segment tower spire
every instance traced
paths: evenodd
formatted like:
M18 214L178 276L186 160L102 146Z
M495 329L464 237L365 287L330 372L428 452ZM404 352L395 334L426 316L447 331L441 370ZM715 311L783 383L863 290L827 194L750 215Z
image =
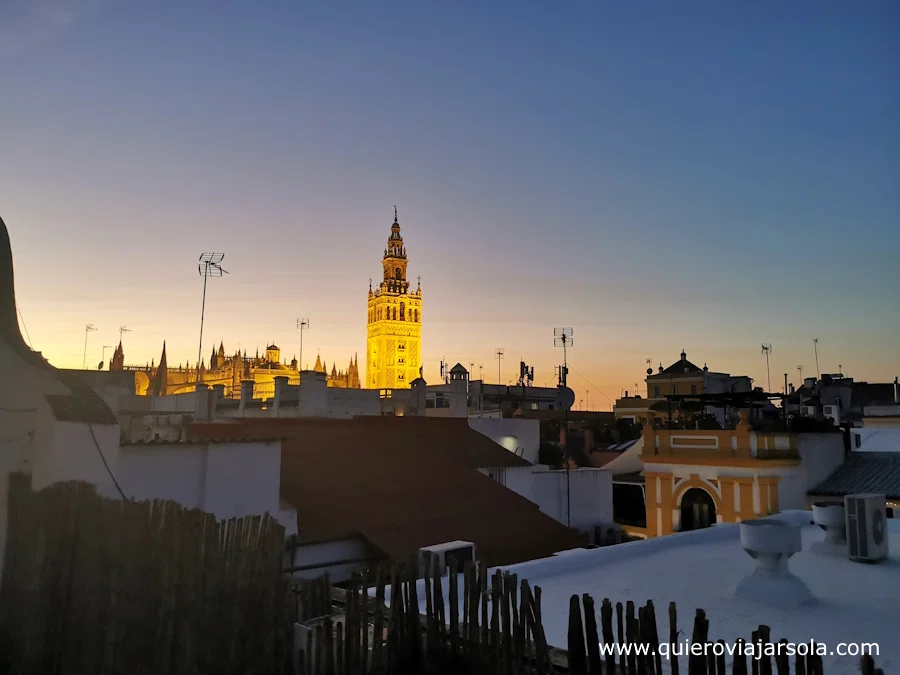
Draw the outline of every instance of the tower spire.
M397 207L398 206L394 205L394 212L395 214L394 223L398 223L398 218Z

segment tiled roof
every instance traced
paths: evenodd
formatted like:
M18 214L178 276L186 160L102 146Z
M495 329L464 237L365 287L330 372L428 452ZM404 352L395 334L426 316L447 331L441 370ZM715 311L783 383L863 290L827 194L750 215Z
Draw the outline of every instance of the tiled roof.
M694 376L703 372L703 370L686 359L679 360L663 370L661 373L656 373L647 377L648 381L657 378L668 378L687 375Z
M826 479L807 492L811 495L836 496L859 493L870 493L883 494L890 499L900 499L900 453L862 452L852 452L845 462Z
M480 467L520 466L529 464L468 427L467 420L405 417L373 417L348 420L318 419L246 419L234 424L194 425L205 435L213 428L233 426L248 438L273 433L292 436L282 444L281 498L296 507L299 535L306 540L334 539L358 533L390 557L402 561L421 547L457 540L474 541L479 558L491 567L545 556L585 544L579 535L541 512L536 505L476 470Z

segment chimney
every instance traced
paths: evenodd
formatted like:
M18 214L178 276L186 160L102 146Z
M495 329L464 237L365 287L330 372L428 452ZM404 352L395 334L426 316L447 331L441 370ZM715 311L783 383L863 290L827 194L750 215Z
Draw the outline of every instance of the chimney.
M242 416L244 415L248 404L253 400L254 380L241 380L240 411Z
M274 378L275 389L274 396L274 400L272 408L272 415L277 417L281 402L282 402L289 379L285 376L278 376Z
M209 409L211 401L211 394L208 383L207 384L201 382L196 384L196 414L198 419L207 420L210 418Z
M225 392L225 384L217 384L212 386L212 390L213 392L210 418L216 418L218 407L220 403L224 398Z

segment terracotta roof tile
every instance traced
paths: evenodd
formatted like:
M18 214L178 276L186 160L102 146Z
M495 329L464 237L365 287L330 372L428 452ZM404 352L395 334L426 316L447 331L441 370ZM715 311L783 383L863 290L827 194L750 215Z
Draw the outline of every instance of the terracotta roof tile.
M261 434L290 436L282 445L281 497L297 509L298 529L302 539L332 539L358 533L389 556L400 561L422 547L459 539L474 542L480 559L492 566L524 561L585 545L580 535L542 513L536 505L477 471L479 467L528 466L528 463L468 427L466 419L372 417L349 420L313 419L246 419L236 423L193 425L192 430L208 435L211 427L238 427L247 439ZM234 430L221 429L221 433L234 436Z

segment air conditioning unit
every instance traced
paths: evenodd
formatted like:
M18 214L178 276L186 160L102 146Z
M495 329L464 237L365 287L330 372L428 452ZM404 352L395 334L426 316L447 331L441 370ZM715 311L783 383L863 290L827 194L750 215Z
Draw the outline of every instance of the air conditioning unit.
M851 560L869 562L877 562L888 557L887 515L885 495L875 494L857 494L845 496L845 506L848 552Z
M442 576L446 575L452 563L456 561L457 568L461 573L467 561L476 562L475 546L472 542L460 541L454 541L421 548L418 553L419 561L419 576L424 577L427 571L433 572L434 566L434 557L438 558L438 567Z
M802 413L804 416L808 416L812 417L817 415L817 408L814 406L810 406L802 406Z
M827 405L823 407L823 412L825 417L830 420L836 425L840 426L840 408L836 405Z

